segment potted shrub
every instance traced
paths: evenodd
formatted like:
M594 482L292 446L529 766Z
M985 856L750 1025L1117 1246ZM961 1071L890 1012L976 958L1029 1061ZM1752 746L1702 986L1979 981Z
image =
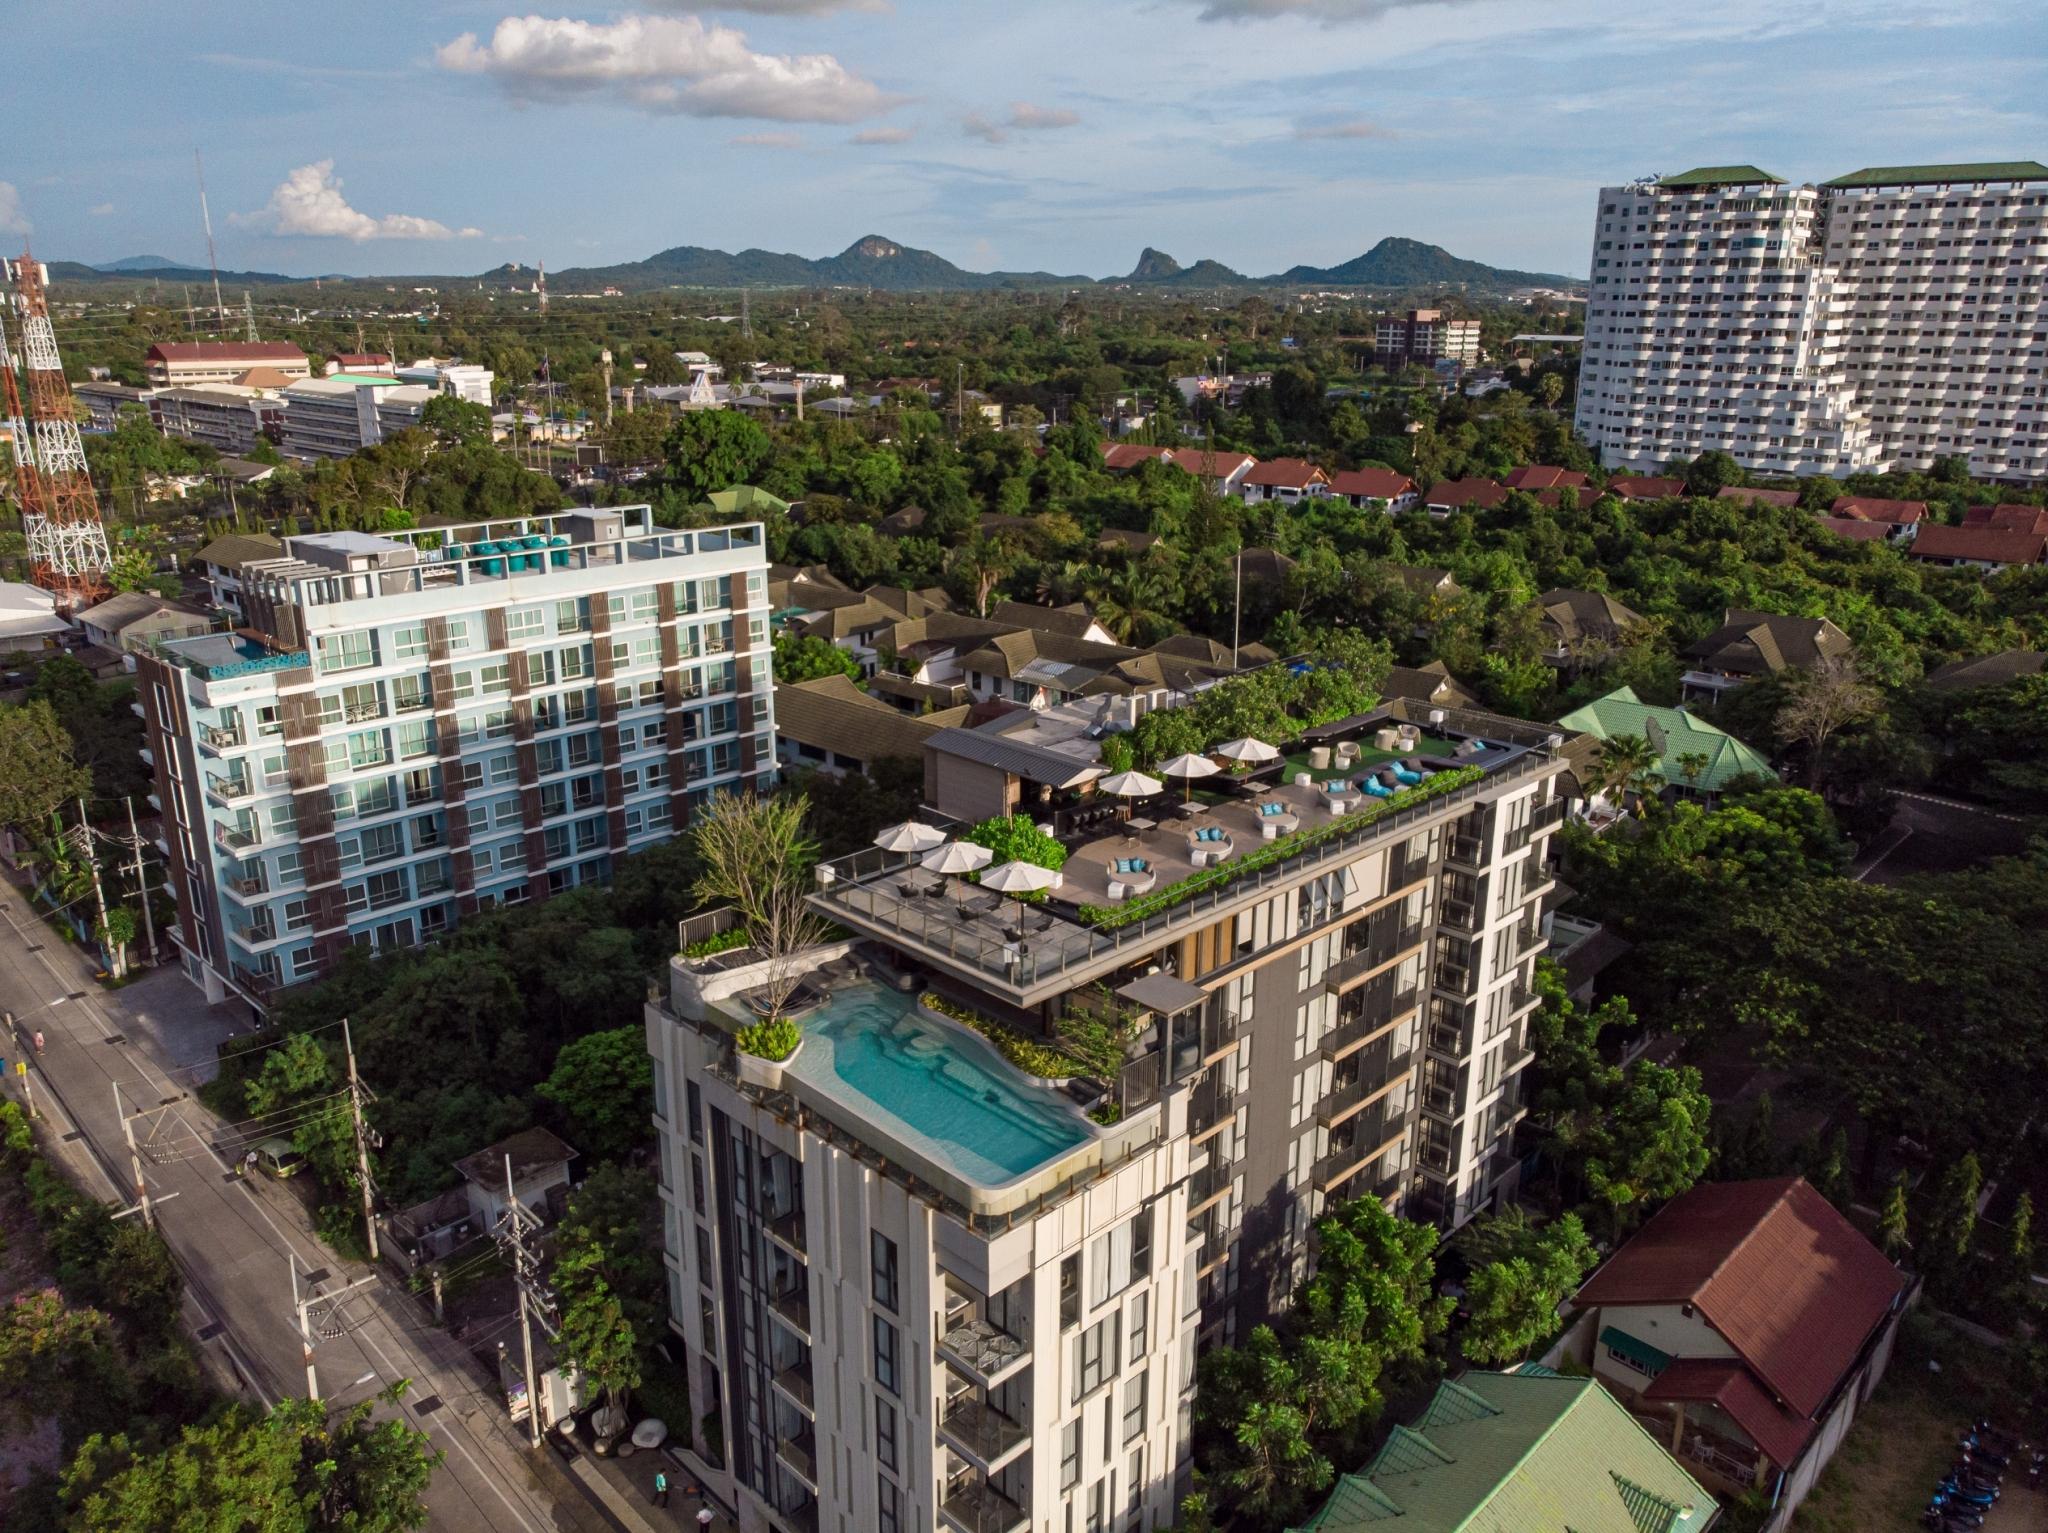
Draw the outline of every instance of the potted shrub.
M794 1021L784 1016L760 1021L740 1029L736 1035L738 1073L743 1082L769 1089L780 1089L784 1068L802 1044L802 1033Z

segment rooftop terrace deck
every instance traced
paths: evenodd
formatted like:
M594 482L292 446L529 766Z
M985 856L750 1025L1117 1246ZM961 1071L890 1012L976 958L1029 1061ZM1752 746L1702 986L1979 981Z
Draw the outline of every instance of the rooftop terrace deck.
M820 866L814 903L832 918L914 954L942 961L1026 1005L1111 970L1174 933L1280 888L1297 884L1319 864L1355 858L1370 841L1397 836L1502 785L1556 767L1548 736L1524 724L1507 739L1509 721L1471 715L1474 724L1503 726L1491 732L1471 731L1487 747L1470 758L1424 755L1435 776L1389 801L1356 789L1365 767L1317 774L1306 787L1287 776L1263 793L1217 802L1184 817L1177 788L1134 810L1132 824L1075 841L1056 887L1041 906L1026 905L920 868L916 858L870 849ZM1223 843L1193 841L1190 833L1211 825L1225 833ZM1351 791L1335 798L1320 785L1328 779L1347 782ZM1117 862L1137 858L1147 869L1118 871ZM1260 799L1284 806L1276 815L1261 812Z

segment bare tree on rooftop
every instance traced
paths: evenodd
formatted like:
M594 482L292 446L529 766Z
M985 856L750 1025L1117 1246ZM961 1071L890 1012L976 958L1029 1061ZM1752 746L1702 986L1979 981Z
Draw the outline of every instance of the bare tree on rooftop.
M1817 779L1826 745L1840 729L1873 716L1882 705L1882 696L1875 687L1861 681L1853 657L1826 660L1819 668L1784 673L1785 694L1774 720L1782 737L1805 744L1809 750L1806 773L1809 785Z
M703 866L695 887L700 900L729 902L739 914L751 945L767 964L767 978L763 988L769 1016L779 1015L803 976L802 953L822 942L829 926L806 902L818 845L804 830L809 800L803 795L773 798L720 793L694 822L690 831Z

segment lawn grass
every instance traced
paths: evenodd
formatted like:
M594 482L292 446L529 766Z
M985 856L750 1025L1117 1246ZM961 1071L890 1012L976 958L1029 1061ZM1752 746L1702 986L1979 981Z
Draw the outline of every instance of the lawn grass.
M1984 1415L2012 1429L2019 1425L2005 1361L1990 1349L1961 1336L1935 1318L1916 1312L1907 1318L1882 1384L1860 1411L1852 1429L1791 1522L1796 1533L1866 1533L1916 1529L1931 1489L1954 1460L1954 1446L1966 1425ZM1939 1362L1941 1372L1931 1371L1929 1361Z

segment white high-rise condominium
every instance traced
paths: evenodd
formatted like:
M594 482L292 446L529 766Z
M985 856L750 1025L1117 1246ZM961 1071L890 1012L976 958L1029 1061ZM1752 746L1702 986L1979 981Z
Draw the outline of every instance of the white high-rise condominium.
M409 947L479 910L608 879L616 856L669 838L711 791L757 787L775 772L764 545L759 524L681 531L656 527L644 505L380 535L345 532L287 538L279 555L241 568L243 627L162 644L139 660L138 681L181 955L187 975L218 1000L229 987L262 1004L272 989L317 978L347 946Z
M1045 906L1034 908L934 875L910 855L870 850L819 867L814 905L851 936L811 955L800 1049L779 1067L736 1053L734 1039L777 963L735 950L674 961L667 993L648 1007L673 1327L697 1421L683 1428L745 1532L1125 1533L1170 1525L1189 1484L1195 1359L1282 1309L1309 1268L1313 1220L1361 1198L1448 1228L1514 1197L1537 954L1563 762L1549 726L1404 703L1331 726L1302 749L1381 776L1298 786L1274 763L1269 793L1222 796L1208 810L1108 826L1094 704L1079 702L941 731L925 743L929 820L942 826L1028 811L1074 847ZM1093 1032L1088 1078L1053 1089L1017 1062L1060 1073L1060 1056L1022 1050ZM1455 780L1398 812L1359 812L1403 785L1464 767ZM1007 1057L955 1022L962 1017L1012 1043Z
M1946 457L1963 457L1978 478L2031 481L2048 475L2048 422L2042 388L2048 329L2042 298L2048 270L2048 165L2026 162L1869 168L1822 184L1794 186L1753 166L1708 167L1600 191L1575 428L1610 468L1647 469L1709 450L1725 450L1751 471L1800 475L1923 469Z

